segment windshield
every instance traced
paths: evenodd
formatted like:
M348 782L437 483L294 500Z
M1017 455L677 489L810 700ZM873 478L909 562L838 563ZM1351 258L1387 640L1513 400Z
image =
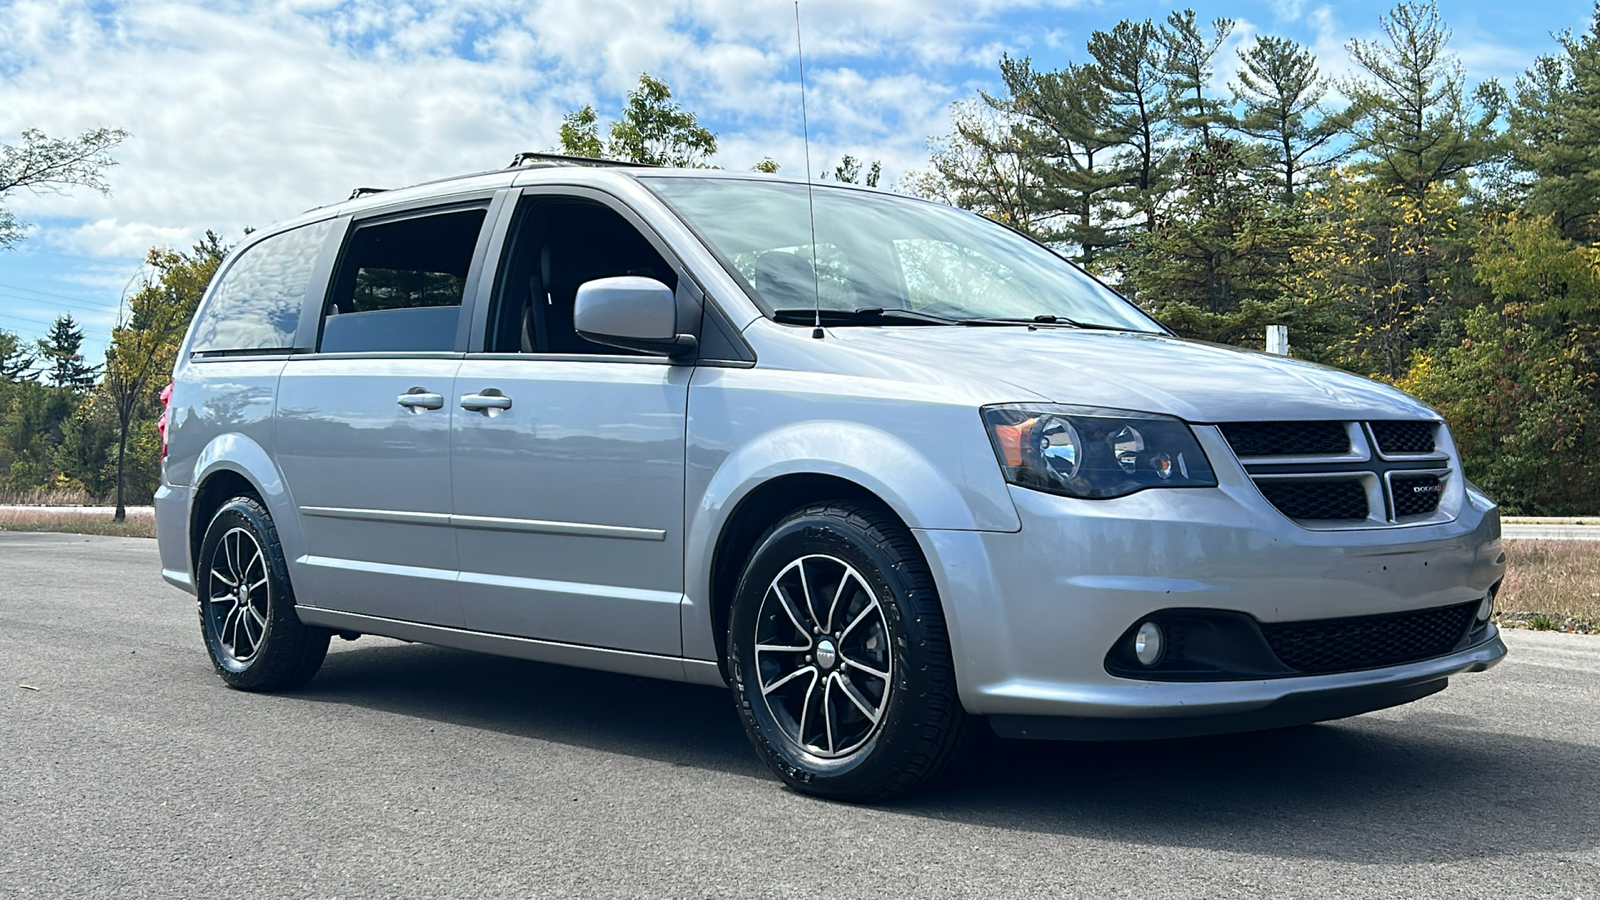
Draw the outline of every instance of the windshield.
M814 249L805 185L761 180L641 176L753 290L767 315L793 321L795 311L812 311L819 301L823 311L913 311L932 321L1022 320L1158 333L1163 330L1137 308L1048 249L1000 225L956 209L913 199L820 185L814 186L815 244ZM827 316L830 324L913 324L915 316Z

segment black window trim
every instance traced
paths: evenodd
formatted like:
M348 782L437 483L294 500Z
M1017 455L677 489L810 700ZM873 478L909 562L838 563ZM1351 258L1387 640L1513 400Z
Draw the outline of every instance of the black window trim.
M587 354L485 351L489 325L501 296L516 215L523 200L536 197L570 197L598 203L616 213L636 229L673 271L677 279L679 295L687 291L700 307L702 323L707 315L719 315L725 322L731 320L672 246L626 199L611 191L589 184L542 182L513 188L505 192L505 203L495 227L496 237L493 279L486 279L473 315L467 353L467 359L504 359L644 363L666 365L754 365L755 355L736 327L728 328L743 358L735 360L702 359L698 354L675 360L664 355L648 355L597 353ZM704 327L701 323L695 331L698 338Z
M320 310L320 303L312 299L320 296L316 285L326 284L329 272L337 259L337 255L348 220L347 216L329 215L283 227L264 231L230 252L208 286L197 308L184 344L184 357L195 362L262 358L271 359L302 353L315 346L315 342L307 344L302 336L312 333L308 328L307 309L314 305ZM256 247L280 236L326 223L331 223L311 269L295 334L296 345L291 347L243 348L198 351L189 349L194 339L194 325L213 301L216 290L221 286L239 260Z
M315 340L308 351L295 356L326 358L415 358L419 354L431 357L443 354L459 357L464 351L483 267L492 257L492 240L507 190L488 190L459 195L426 198L403 205L392 205L350 216L324 277L322 291L314 292L316 301L307 312L314 317ZM331 301L350 242L361 228L476 209L484 209L485 217L476 241L464 286L461 308L453 349L444 351L341 351L323 352L321 348L327 305Z

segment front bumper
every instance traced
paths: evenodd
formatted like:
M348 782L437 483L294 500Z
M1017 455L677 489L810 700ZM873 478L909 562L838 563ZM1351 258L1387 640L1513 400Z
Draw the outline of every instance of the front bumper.
M1505 573L1497 509L1483 497L1470 493L1455 520L1430 525L1330 531L1302 529L1269 507L1249 482L1227 479L1216 489L1152 490L1111 501L1085 501L1011 488L1023 528L1014 533L918 531L944 599L961 700L968 712L995 717L997 730L1014 735L1113 739L1236 731L1336 718L1407 702L1442 688L1450 675L1488 669L1506 652L1492 625L1472 645L1431 659L1357 671L1218 681L1160 681L1112 675L1105 666L1109 649L1145 616L1173 608L1235 610L1264 623L1333 619L1427 609L1480 600Z

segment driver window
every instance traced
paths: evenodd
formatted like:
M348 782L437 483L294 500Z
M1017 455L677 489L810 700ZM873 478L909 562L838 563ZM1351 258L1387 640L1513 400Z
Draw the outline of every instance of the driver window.
M676 290L677 274L649 242L625 217L603 204L582 198L537 196L522 199L507 254L503 259L496 306L485 345L486 351L569 354L644 355L590 341L576 334L573 321L574 302L578 286L595 279L627 275L653 278Z

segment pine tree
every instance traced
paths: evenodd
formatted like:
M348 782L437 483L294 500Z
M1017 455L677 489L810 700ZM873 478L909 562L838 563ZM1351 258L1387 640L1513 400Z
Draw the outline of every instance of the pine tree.
M85 392L94 385L99 368L87 365L81 352L84 335L69 312L57 317L46 336L38 341L38 348L46 366L43 372L45 381L52 386L70 389L77 393Z
M865 171L865 180L862 179L863 173L862 161L850 154L845 154L831 173L832 180L844 183L863 184L868 187L878 187L881 177L882 166L881 161L873 161ZM825 171L822 176L825 181L831 176Z
M1293 250L1309 238L1308 226L1294 209L1278 201L1276 185L1258 180L1248 148L1238 141L1218 136L1185 156L1172 202L1157 229L1138 235L1135 254L1129 257L1125 286L1157 318L1184 336L1221 342L1258 345L1265 325L1289 324L1298 331L1311 324L1302 306L1285 300L1285 290L1293 262Z
M1242 63L1233 94L1242 111L1232 125L1256 141L1281 189L1283 202L1293 204L1309 180L1344 155L1336 141L1350 125L1342 112L1331 112L1322 106L1330 85L1320 74L1313 54L1292 40L1260 35L1249 48L1238 51Z
M1166 52L1165 67L1170 80L1169 86L1178 126L1186 130L1200 132L1197 146L1205 147L1210 144L1213 127L1228 120L1227 103L1218 98L1208 97L1204 94L1215 72L1215 57L1236 26L1236 20L1225 18L1214 19L1209 36L1203 33L1193 9L1171 12L1160 34Z
M28 354L23 343L15 333L0 328L0 381L9 382L16 382L28 377L36 360L34 356Z
M1415 200L1422 201L1434 183L1462 175L1486 160L1494 150L1493 126L1501 111L1501 90L1493 80L1483 83L1470 102L1465 92L1465 78L1459 60L1447 51L1452 33L1439 16L1436 4L1405 3L1399 5L1380 19L1387 42L1352 40L1346 47L1366 76L1346 83L1345 90L1353 99L1355 147L1369 157L1361 166L1387 186L1407 192Z
M1104 92L1109 132L1124 135L1123 147L1114 154L1113 162L1120 175L1121 187L1112 195L1122 219L1138 219L1145 231L1156 227L1160 206L1172 184L1173 159L1170 154L1171 102L1167 87L1166 54L1160 31L1148 20L1141 22L1121 21L1109 31L1095 31L1087 44L1098 80Z
M1526 207L1532 212L1551 216L1557 228L1568 238L1591 241L1600 240L1600 4L1596 7L1593 25L1588 32L1574 38L1570 31L1557 35L1563 54L1540 56L1515 86L1516 103L1509 110L1508 144L1513 168L1523 176Z
M1004 108L1016 118L1009 136L1028 175L1022 198L1041 222L1036 231L1042 239L1074 248L1081 263L1092 268L1104 250L1122 241L1111 232L1116 214L1110 203L1124 177L1111 166L1112 151L1126 140L1126 135L1111 128L1106 96L1095 68L1085 65L1071 65L1061 70L1041 72L1032 68L1031 60L1003 57L999 67L1008 92L1002 98L984 97L991 105Z

